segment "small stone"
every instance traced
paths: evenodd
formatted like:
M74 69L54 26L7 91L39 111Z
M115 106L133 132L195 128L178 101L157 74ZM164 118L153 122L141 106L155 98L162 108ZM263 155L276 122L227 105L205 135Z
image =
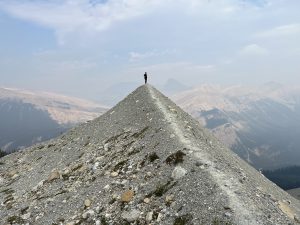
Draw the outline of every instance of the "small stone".
M95 209L96 213L99 214L100 212L100 206L97 206Z
M148 204L149 202L150 204L150 198L145 198L144 201L144 203Z
M112 199L118 199L118 195L117 194L113 194L112 197Z
M105 156L101 156L99 157L98 157L94 160L97 162L101 161L104 157Z
M152 212L148 212L146 216L146 221L152 221L153 216L153 212L151 211Z
M124 180L120 183L123 185L125 185L128 181L129 180Z
M178 179L179 179L185 176L187 172L185 169L180 166L176 166L172 173L172 178L177 180Z
M105 191L108 191L110 187L110 185L106 185L104 188Z
M12 177L12 179L15 179L20 176L18 174L14 174Z
M225 217L229 218L233 215L231 213L227 212L224 213Z
M96 162L93 166L92 170L95 171L97 170L100 164L99 162Z
M84 201L85 208L86 207L90 207L91 205L91 200L87 199Z
M118 176L118 172L112 172L111 175L113 177L117 177Z
M66 225L73 225L77 224L73 221L66 223Z
M300 219L296 216L298 215L294 215L294 220L298 223L300 223Z
M150 172L148 172L145 174L149 177L153 174Z
M109 150L109 144L107 143L105 144L104 145L104 150L107 151Z
M139 217L140 213L140 211L139 211L135 209L129 212L123 212L121 215L122 218L128 222L132 222L136 221Z
M88 212L87 214L86 212L82 214L82 218L85 219L89 218L88 217Z
M165 199L166 203L169 204L174 200L174 195L167 195Z
M96 214L95 213L93 210L90 210L88 211L87 212L90 217L92 217Z
M48 182L52 182L52 181L60 178L60 174L58 170L55 170L51 172L47 180Z
M134 192L131 190L127 190L129 191L124 192L121 197L121 201L123 202L127 202L127 203L131 201L134 195Z
M156 221L159 222L162 220L163 215L160 213L159 213L157 217Z
M27 213L23 215L22 214L22 219L27 220L30 218L31 214L30 212L28 213Z
M8 173L8 175L12 178L16 173L17 175L17 171L15 170L13 170Z
M100 219L99 221L98 219L95 223L95 225L101 225Z

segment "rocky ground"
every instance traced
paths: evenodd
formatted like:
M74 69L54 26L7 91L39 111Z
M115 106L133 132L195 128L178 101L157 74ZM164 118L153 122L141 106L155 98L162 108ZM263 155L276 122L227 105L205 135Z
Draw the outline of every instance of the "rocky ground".
M187 114L149 85L143 85L104 115L90 122L76 127L61 137L0 159L0 224L38 224L65 225L85 224L108 225L144 224L151 225L161 224L180 225L222 225L238 224L245 225L275 225L300 224L300 202L276 186L222 145Z

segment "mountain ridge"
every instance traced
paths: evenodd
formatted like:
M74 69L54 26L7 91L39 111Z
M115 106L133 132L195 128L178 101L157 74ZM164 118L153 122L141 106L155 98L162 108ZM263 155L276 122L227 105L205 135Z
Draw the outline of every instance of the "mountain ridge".
M0 99L9 99L18 100L35 105L39 109L48 111L51 117L60 124L72 124L89 120L93 119L99 115L99 113L102 113L107 110L107 106L104 106L94 102L74 97L71 97L59 94L47 92L37 91L32 91L14 88L5 88L1 87L0 90Z
M251 224L297 224L300 213L300 203L268 180L215 139L209 132L201 127L198 122L155 89L149 85L143 85L103 115L88 123L77 126L61 137L0 159L0 183L4 188L0 189L1 210L0 215L8 223L18 221L40 224L62 223L67 224L175 224L209 224L213 223L246 225Z

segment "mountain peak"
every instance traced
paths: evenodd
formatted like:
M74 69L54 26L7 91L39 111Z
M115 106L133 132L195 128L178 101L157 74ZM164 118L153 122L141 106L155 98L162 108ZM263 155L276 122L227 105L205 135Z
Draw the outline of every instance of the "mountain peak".
M148 83L138 88L105 114L88 123L78 126L59 138L0 159L0 217L6 223L55 224L212 224L289 224L297 223L300 213L300 203L265 178L258 172L221 144L195 120Z

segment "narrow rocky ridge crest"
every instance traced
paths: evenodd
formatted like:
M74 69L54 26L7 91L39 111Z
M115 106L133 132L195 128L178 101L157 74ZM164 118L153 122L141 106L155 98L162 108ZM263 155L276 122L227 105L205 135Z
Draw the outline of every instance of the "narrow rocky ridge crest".
M259 224L274 225L299 224L300 212L300 202L295 199L272 183L220 143L196 121L153 87L144 84L106 113L93 121L80 125L58 138L0 159L0 224L65 224L69 225L82 224L110 225L129 224L164 224L168 225L195 224L224 224L251 225Z

